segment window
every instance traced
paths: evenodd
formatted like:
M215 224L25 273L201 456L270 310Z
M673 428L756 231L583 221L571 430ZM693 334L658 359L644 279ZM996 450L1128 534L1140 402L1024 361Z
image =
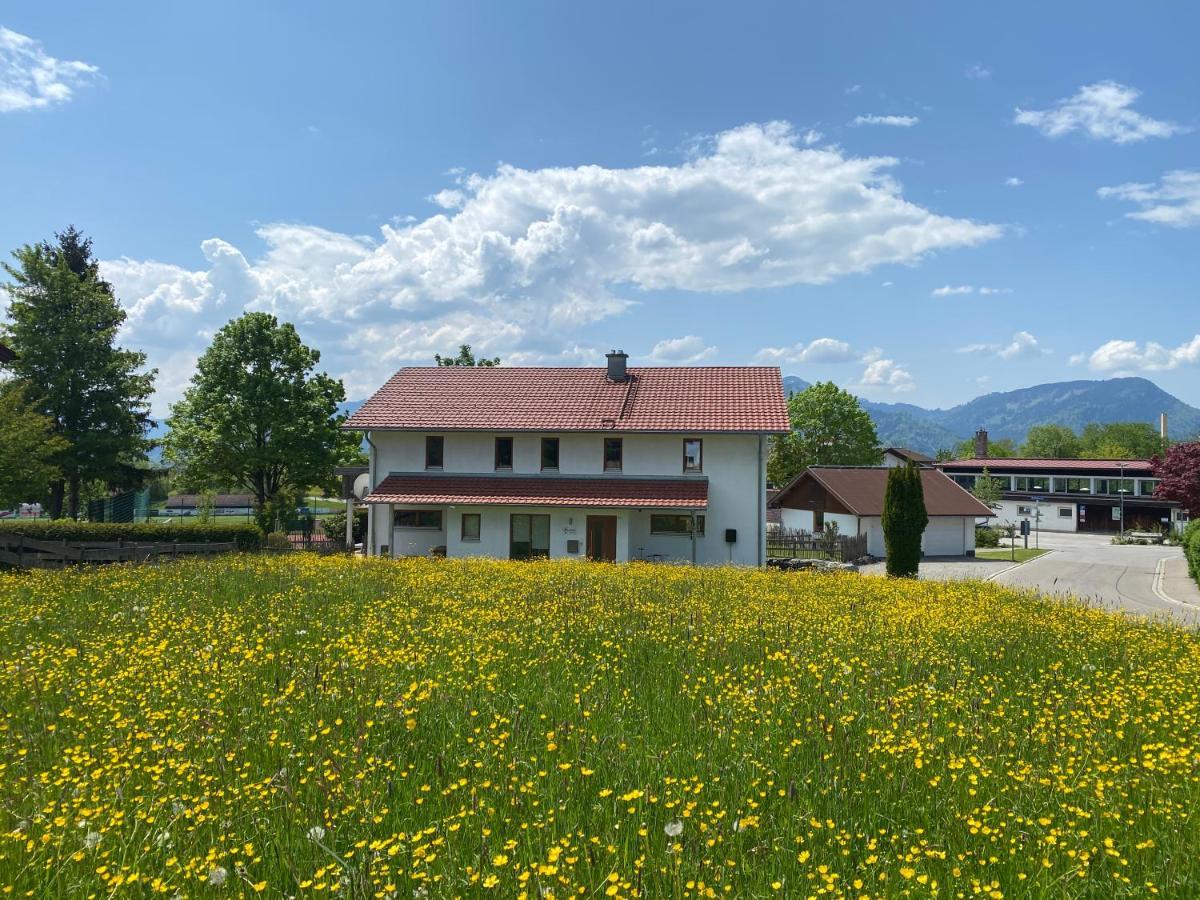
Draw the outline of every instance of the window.
M969 491L975 487L976 476L972 474L956 474L951 476L952 480L956 482L960 486Z
M513 467L513 437L497 437L495 440L495 470L511 470Z
M559 438L542 438L541 443L541 469L546 470L557 470L559 467Z
M442 510L411 510L399 509L394 511L393 518L393 527L398 528L415 528L437 530L442 530Z
M463 513L461 517L461 540L465 542L478 542L480 539L481 523L481 514L477 513Z
M1139 488L1138 493L1142 496L1153 496L1155 490L1161 481L1157 479L1141 479L1139 482Z
M604 471L621 471L623 459L623 442L621 438L604 438Z
M1016 476L1014 479L1014 490L1021 492L1034 492L1041 491L1048 492L1050 488L1049 478L1044 476Z
M1090 478L1054 478L1054 492L1059 493L1080 494L1087 493L1091 493L1091 482Z
M1058 516L1061 518L1072 518L1074 515L1074 511L1072 507L1058 507Z
M1018 515L1028 516L1033 514L1033 507L1026 505L1018 505L1017 510Z
M444 437L431 435L426 437L425 442L425 469L442 469L444 457Z
M683 444L683 471L686 473L702 471L702 439L684 439Z
M650 519L650 530L652 534L668 534L691 535L691 517L683 514L651 514ZM702 514L696 517L696 535L705 535L705 518Z
M1097 479L1095 483L1096 488L1095 492L1099 494L1118 495L1123 492L1131 495L1134 491L1134 479Z

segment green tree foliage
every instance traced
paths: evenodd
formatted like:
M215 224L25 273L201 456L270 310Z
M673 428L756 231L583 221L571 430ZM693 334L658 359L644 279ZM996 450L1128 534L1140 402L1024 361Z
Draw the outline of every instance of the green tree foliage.
M811 465L877 465L883 460L878 437L873 421L854 396L831 382L816 383L789 398L788 405L792 431L773 440L768 461L768 477L771 483L782 486Z
M145 354L119 348L114 342L125 315L107 282L101 280L89 240L72 227L56 236L56 241L24 246L13 254L16 264L7 264L10 323L4 329L5 340L18 355L9 368L24 386L29 404L53 421L53 433L64 440L52 460L59 473L49 485L51 515L62 515L65 496L69 516L78 517L82 484L93 479L111 487L136 487L144 477L146 454L152 445L145 435L152 424L147 400L152 391L154 371L144 371Z
M437 366L454 367L458 366L469 367L494 367L500 365L500 358L476 358L469 344L461 344L459 350L458 355L454 357L444 357L439 354L435 354L435 361Z
M886 487L882 523L886 552L886 568L888 575L898 577L916 577L920 563L922 537L928 521L919 469L914 464L889 469Z
M1001 500L1001 485L998 480L990 476L989 470L985 466L981 473L976 479L972 493L979 501L991 508L998 508Z
M343 383L315 370L321 354L303 344L294 327L264 312L251 312L222 326L197 364L197 370L182 400L173 405L164 455L181 467L180 484L195 491L230 484L254 494L262 527L267 530L288 526L297 498L310 486L333 486L333 468L357 440L339 431L338 404L344 401Z
M54 460L66 447L66 440L55 433L53 419L34 408L28 401L23 383L11 380L0 383L0 509L11 508L23 502L31 502L43 499L50 483L60 476Z
M988 456L994 458L1012 458L1017 456L1018 452L1014 441L1009 438L988 441ZM975 457L975 443L973 438L960 443L955 447L953 459L969 459Z
M1080 457L1081 445L1079 438L1071 428L1056 424L1044 424L1031 427L1021 450L1021 456L1031 458L1040 458L1063 459Z
M1080 455L1085 458L1138 459L1148 459L1165 451L1158 429L1149 423L1139 422L1118 422L1105 424L1090 424L1085 427L1080 437Z
M1200 522L1200 440L1174 444L1163 455L1154 458L1153 469L1155 477L1161 479L1154 496L1179 502L1183 508L1189 510L1195 522Z

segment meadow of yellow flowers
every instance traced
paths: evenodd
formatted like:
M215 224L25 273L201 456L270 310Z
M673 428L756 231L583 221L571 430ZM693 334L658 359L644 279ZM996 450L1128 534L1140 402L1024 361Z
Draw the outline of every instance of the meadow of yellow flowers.
M419 560L356 561L294 555L0 576L0 894L31 897L192 896L341 897L1088 896L1199 896L1200 646L1192 632L970 583L931 583L674 566Z

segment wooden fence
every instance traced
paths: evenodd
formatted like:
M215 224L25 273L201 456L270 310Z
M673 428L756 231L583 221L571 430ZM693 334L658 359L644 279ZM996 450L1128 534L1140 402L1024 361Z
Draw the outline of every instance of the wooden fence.
M810 533L802 530L780 529L767 533L767 556L777 558L824 559L851 562L867 555L867 535L842 535L834 533Z
M109 562L145 562L188 555L208 555L234 551L238 548L234 542L209 542L201 543L167 542L139 543L124 541L107 542L91 541L44 540L18 535L0 534L0 563L21 568L59 568L67 565Z

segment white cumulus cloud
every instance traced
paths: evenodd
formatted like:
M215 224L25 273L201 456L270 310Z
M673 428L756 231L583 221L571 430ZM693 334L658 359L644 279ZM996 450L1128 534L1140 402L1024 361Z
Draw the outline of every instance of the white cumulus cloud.
M959 348L956 352L966 354L976 354L991 355L1004 360L1010 360L1028 358L1034 358L1048 354L1050 351L1043 347L1035 336L1029 332L1023 330L1015 333L1011 341L1007 343L975 343Z
M1085 358L1090 368L1102 372L1158 371L1174 369L1184 365L1200 363L1200 333L1189 340L1173 348L1151 341L1141 344L1132 340L1111 340L1100 346L1089 355L1080 354L1072 358L1072 362L1081 362Z
M654 345L649 356L649 361L657 363L688 364L699 362L710 358L716 354L717 350L715 346L707 345L701 337L694 335L688 335L678 338L660 340Z
M711 137L684 163L619 169L592 165L531 170L503 164L492 175L456 175L451 191L433 195L444 209L422 220L394 220L372 236L344 234L305 224L276 223L257 230L266 250L256 255L215 236L202 244L204 264L193 269L170 262L123 258L106 261L102 267L129 311L128 342L146 347L160 369L171 353L202 350L214 328L246 309L266 309L297 324L307 339L323 351L326 369L347 381L348 396L361 397L376 388L397 364L427 360L464 342L508 362L565 359L561 348L579 346L587 325L623 313L654 291L725 292L825 282L891 263L913 264L936 250L979 245L1002 235L1001 226L938 214L906 199L890 172L895 158L847 156L837 147L811 147L785 123L749 124Z
M968 295L977 293L985 296L1012 293L1012 289L983 286L977 287L973 285L947 285L931 290L931 296L942 297L960 295Z
M99 75L99 67L80 61L60 60L47 54L40 41L0 26L0 113L47 108L70 101L75 89L91 82Z
M1117 198L1136 203L1141 209L1126 213L1127 217L1179 228L1200 226L1200 170L1174 170L1166 173L1158 184L1132 183L1100 188L1098 193L1101 198Z
M1131 108L1142 94L1136 89L1110 80L1082 86L1074 96L1060 100L1053 106L1044 110L1025 110L1017 107L1014 119L1015 123L1032 126L1048 137L1059 137L1075 131L1080 131L1095 139L1112 141L1118 144L1137 142L1152 138L1165 138L1185 130L1173 122L1153 119Z
M1012 176L1005 179L1005 185L1009 187L1018 187L1023 185L1025 183L1020 177Z
M899 115L881 115L869 114L856 116L851 124L856 126L867 125L879 125L908 128L918 124L920 120L917 116Z
M856 357L849 344L843 341L827 337L820 337L807 343L801 342L791 346L775 347L765 347L755 356L758 361L777 364L836 363L853 361Z
M857 383L851 385L854 389L867 393L883 390L899 393L915 390L915 380L907 369L890 359L869 354L864 360L867 364Z

